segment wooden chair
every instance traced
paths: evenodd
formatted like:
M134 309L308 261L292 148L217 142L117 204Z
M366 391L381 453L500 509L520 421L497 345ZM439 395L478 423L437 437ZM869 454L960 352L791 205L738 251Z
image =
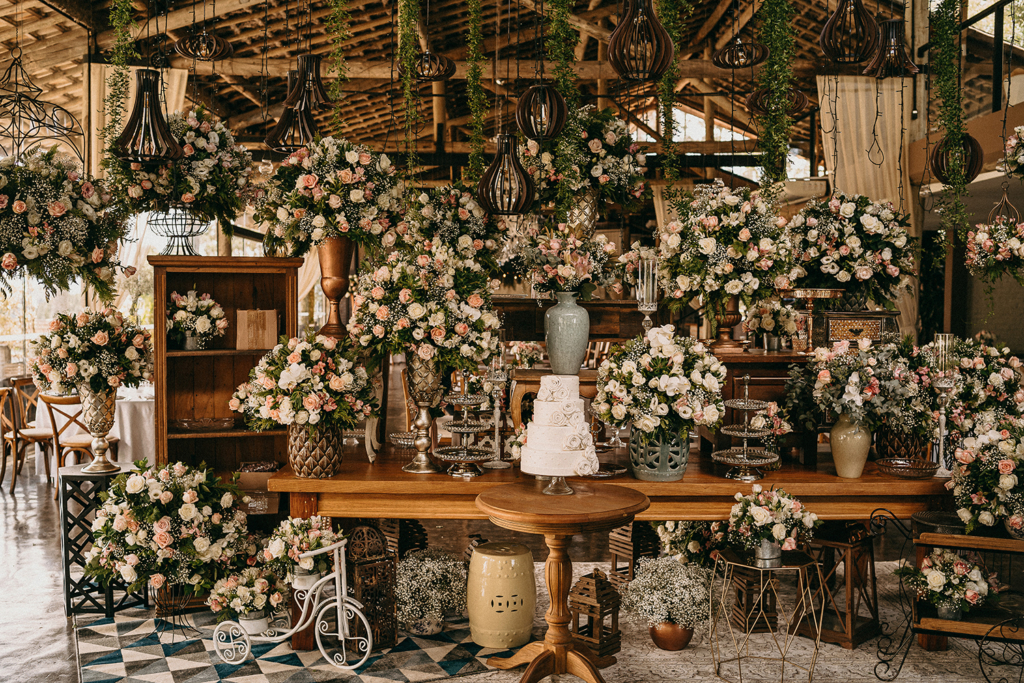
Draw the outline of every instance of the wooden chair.
M50 418L52 446L56 455L58 469L65 466L67 456L74 453L79 464L86 455L90 461L93 456L91 449L93 439L88 428L80 419L83 409L79 396L56 396L40 393L39 398L45 404ZM107 440L110 446L110 461L117 463L118 437L108 436ZM74 425L80 427L86 433L76 434L66 433ZM63 423L58 427L58 417L63 418ZM57 498L58 489L53 497Z
M15 418L15 410L12 396L14 391L12 387L0 388L0 436L2 436L2 448L0 448L0 485L6 474L8 456L10 452L12 464L12 484L16 476L17 468L18 439Z
M25 461L27 449L38 444L45 459L45 469L48 481L51 475L48 450L51 442L50 430L37 427L35 420L38 404L39 391L31 377L17 377L12 380L15 428L14 432L16 448L12 473L11 492L13 493L16 483L16 476L20 473Z

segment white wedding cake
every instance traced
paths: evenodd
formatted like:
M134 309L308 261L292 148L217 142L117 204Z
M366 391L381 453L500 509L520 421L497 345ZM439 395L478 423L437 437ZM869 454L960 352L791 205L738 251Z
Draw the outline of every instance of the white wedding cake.
M547 476L585 476L597 473L599 464L591 432L584 415L584 402L579 395L579 377L574 375L550 375L542 377L541 386L534 404L533 418L527 427L526 440L521 450L521 469L525 474Z

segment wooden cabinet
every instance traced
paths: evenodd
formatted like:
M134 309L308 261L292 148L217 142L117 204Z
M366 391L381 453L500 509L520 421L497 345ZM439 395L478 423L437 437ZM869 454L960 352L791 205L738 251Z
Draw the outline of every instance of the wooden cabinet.
M155 426L158 464L179 461L195 465L204 462L218 472L235 470L241 461L276 460L286 462L287 435L284 429L260 433L249 432L238 420L230 429L202 432L184 431L173 426L176 420L203 418L229 418L236 415L227 407L234 389L246 380L251 369L269 349L236 350L237 310L270 309L278 310L278 334L296 336L298 319L297 274L302 258L149 256L148 260L154 269ZM212 341L208 348L196 351L169 349L166 328L167 303L172 290L182 294L192 289L208 294L224 308L229 325L226 335Z

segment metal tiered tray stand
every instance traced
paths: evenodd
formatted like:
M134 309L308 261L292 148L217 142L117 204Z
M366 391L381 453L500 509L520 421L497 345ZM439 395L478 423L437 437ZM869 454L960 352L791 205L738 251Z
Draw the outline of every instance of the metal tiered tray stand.
M450 476L467 478L479 476L484 473L479 464L493 459L493 450L461 444L435 448L434 455L437 460L452 464L447 472ZM482 394L453 394L446 397L446 401L462 412L461 418L454 418L445 427L454 435L459 435L460 439L489 430L492 426L487 422L475 419L471 412L487 401L487 396Z
M744 386L742 399L731 399L724 402L726 407L743 412L743 423L730 425L722 427L721 432L728 436L742 439L742 446L713 452L712 457L714 461L731 466L725 477L745 482L757 481L765 475L757 468L769 465L777 461L779 457L778 453L769 452L763 447L751 447L748 442L753 439L761 439L770 434L770 430L753 428L750 424L750 412L767 409L767 402L749 399L749 375L743 375Z

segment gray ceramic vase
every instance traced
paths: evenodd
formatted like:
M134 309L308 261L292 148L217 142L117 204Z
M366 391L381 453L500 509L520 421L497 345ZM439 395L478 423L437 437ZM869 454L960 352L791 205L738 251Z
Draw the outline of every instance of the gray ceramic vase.
M571 292L555 292L558 303L545 313L545 338L552 371L556 375L578 375L585 358L589 339L589 313L575 302L579 293Z
M630 435L629 450L631 468L634 478L645 481L679 481L685 473L688 464L689 446L689 433L686 429L674 436L658 438L647 438L635 426Z

